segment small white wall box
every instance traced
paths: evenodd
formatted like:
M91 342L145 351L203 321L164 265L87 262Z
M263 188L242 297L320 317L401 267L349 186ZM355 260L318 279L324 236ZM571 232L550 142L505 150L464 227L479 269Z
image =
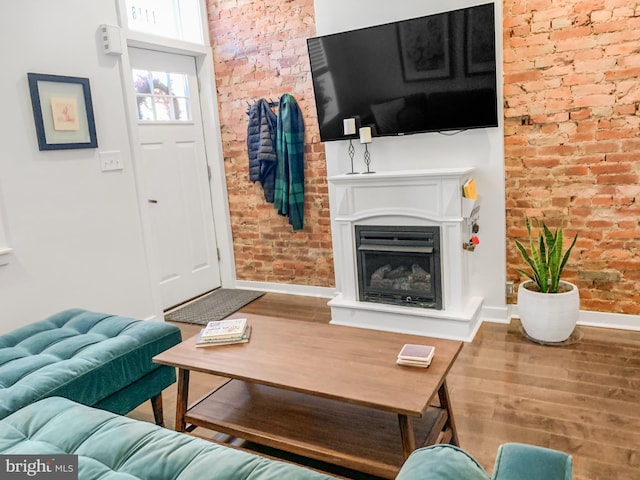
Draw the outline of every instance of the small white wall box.
M103 24L100 27L100 32L103 43L104 53L110 55L121 55L123 52L121 39L120 34L120 28L116 26Z

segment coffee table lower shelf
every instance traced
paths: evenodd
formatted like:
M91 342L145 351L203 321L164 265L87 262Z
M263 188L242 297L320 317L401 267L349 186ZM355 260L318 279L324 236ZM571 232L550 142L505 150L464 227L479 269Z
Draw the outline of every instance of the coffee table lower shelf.
M306 394L235 380L230 380L190 407L186 412L185 421L192 427L203 427L297 455L389 479L394 479L404 461L398 415L388 412ZM417 446L450 442L451 432L447 427L448 414L445 409L430 407L422 418L411 417L410 422L413 426Z

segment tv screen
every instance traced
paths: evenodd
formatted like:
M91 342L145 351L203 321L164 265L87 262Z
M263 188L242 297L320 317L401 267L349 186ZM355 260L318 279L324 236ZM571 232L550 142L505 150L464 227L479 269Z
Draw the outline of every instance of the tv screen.
M321 141L344 140L343 119L355 118L359 126L372 126L373 136L390 136L428 132L490 127L498 126L497 111L494 4L486 4L372 27L307 39Z

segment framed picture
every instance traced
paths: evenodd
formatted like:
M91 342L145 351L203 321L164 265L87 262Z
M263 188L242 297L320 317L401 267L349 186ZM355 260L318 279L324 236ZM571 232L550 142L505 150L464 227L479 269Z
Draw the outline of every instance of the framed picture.
M401 23L399 27L400 46L404 76L406 81L445 78L451 77L451 66L449 36L449 13L445 13L438 15L425 17Z
M27 73L39 149L42 150L78 149L85 148L98 148L89 82L88 78L71 77L45 74Z
M494 29L486 26L494 24L493 9L493 4L479 8L471 9L466 11L465 20L465 51L467 74L489 73L495 70L495 54Z

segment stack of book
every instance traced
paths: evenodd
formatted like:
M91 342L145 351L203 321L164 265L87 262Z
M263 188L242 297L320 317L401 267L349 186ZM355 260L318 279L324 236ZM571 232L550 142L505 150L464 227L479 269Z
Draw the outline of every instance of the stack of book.
M425 345L405 344L398 355L397 360L397 364L421 367L425 368L429 366L435 353L435 347Z
M475 179L471 178L464 183L463 188L463 196L471 200L477 200L478 198L477 189Z
M248 342L251 334L251 327L248 322L247 318L235 318L208 322L207 326L200 331L196 343L196 347L202 347L226 345L242 343Z

